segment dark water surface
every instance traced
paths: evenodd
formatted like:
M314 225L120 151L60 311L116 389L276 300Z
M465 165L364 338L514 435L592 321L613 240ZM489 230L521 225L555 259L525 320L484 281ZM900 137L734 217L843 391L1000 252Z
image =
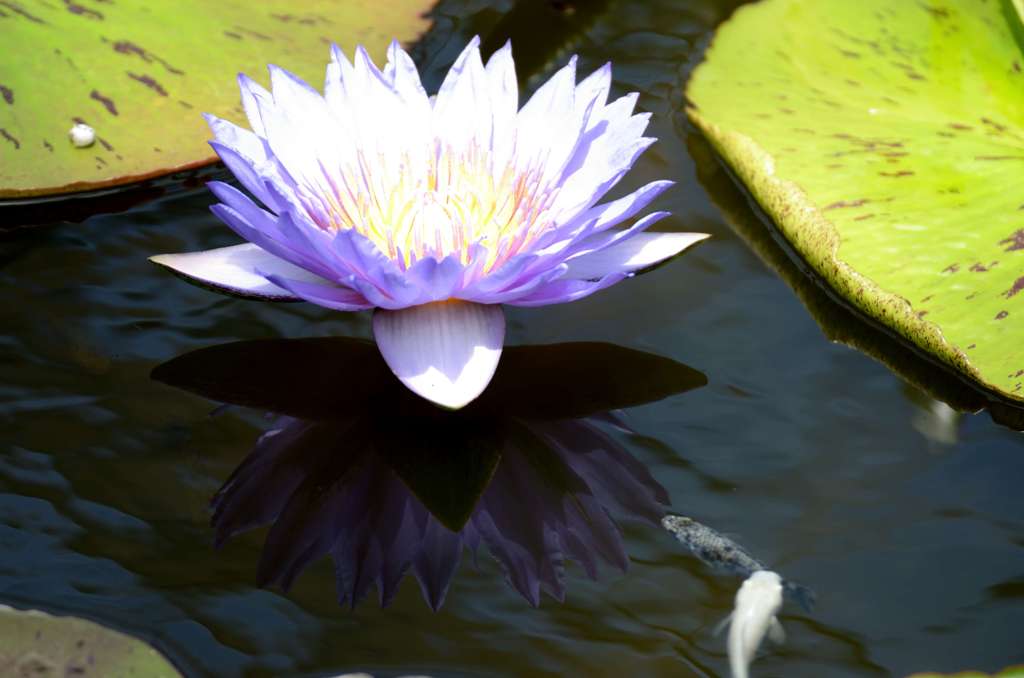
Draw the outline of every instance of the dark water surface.
M1024 446L1018 433L993 423L988 414L956 415L870 357L829 340L790 286L800 279L684 117L682 87L713 29L739 3L659 0L595 3L560 21L536 19L549 3L505 3L446 2L416 54L434 85L470 33L480 32L492 46L509 33L539 71L577 51L584 72L612 59L619 91L639 90L660 142L645 154L623 189L665 176L679 183L658 205L675 213L659 229L709 231L714 239L677 261L580 302L558 307L508 310L510 346L602 342L587 348L524 348L485 411L453 422L423 414L394 392L373 391L374 353L344 338L320 364L302 341L225 349L211 361L178 365L165 381L187 382L252 405L211 414L215 402L149 378L156 365L197 349L253 338L369 337L368 314L346 315L303 304L268 305L229 299L189 286L146 262L147 255L230 245L236 238L205 209L213 200L202 188L167 197L123 213L7 236L0 245L0 423L0 603L83 615L149 639L189 675L328 675L361 669L379 675L725 675L724 639L712 630L731 608L738 580L708 571L655 523L662 501L730 535L763 560L819 594L813 613L787 604L782 620L790 639L754 663L755 676L902 676L921 669L995 669L1024 659ZM594 582L576 561L564 573L538 525L557 531L572 507L586 515L592 541L572 547L581 560L599 562L603 577ZM371 552L355 516L373 516L380 534L425 527L428 514L408 499L409 487L440 515L421 545L403 554ZM257 527L214 549L209 501L267 430L280 430L258 446L262 458L234 477L234 499L220 499L218 533L269 521L295 496L275 532ZM450 582L453 552L440 522L460 526L471 509L480 550L476 566L468 549ZM378 572L393 585L403 565L410 569L383 610L370 583ZM290 567L314 559L287 593L257 583L288 579ZM607 509L621 529L628 574L613 566L624 557L604 516ZM628 408L623 422L592 414L669 395L655 402ZM370 594L353 609L338 602L339 592ZM912 368L912 356L890 351L881 358ZM803 290L809 307L827 305L820 292ZM404 505L410 524L395 517L393 505ZM675 362L659 363L635 351L657 354ZM294 418L269 418L269 408Z

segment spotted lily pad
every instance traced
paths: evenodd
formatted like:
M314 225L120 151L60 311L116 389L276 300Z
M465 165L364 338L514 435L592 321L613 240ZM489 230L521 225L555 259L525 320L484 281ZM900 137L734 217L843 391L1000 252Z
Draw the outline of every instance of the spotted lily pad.
M150 678L179 678L181 674L159 653L140 640L77 617L55 616L32 610L18 610L0 605L0 674L7 676L103 676L111 678L143 677Z
M287 68L315 85L323 82L329 42L336 42L350 53L356 44L363 44L378 58L392 38L411 42L427 29L425 14L434 0L310 0L298 4L286 1L202 0L67 0L53 3L40 0L0 0L0 35L4 36L0 59L0 198L53 195L120 185L210 163L216 158L207 144L210 135L200 113L209 112L228 119L243 120L234 76L243 71L264 82L268 61ZM96 142L88 148L75 148L67 137L71 126L80 120L95 128Z
M1024 170L1024 55L1014 36L1016 13L1007 1L935 0L896 3L885 0L767 0L741 8L721 29L688 85L689 113L797 251L835 291L865 313L1000 396L1024 400L1024 195L1019 178Z
M907 678L1024 678L1024 666L1017 666L1008 668L996 674L990 674L974 671L969 671L951 674L927 673L917 673Z

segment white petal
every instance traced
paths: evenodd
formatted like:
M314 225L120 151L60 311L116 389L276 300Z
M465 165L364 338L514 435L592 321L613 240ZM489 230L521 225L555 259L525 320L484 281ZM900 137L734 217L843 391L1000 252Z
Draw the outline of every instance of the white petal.
M461 150L474 143L480 148L490 148L493 130L493 118L490 95L490 82L481 59L478 47L478 40L474 39L451 68L438 93L433 106L433 130L438 138L454 149Z
M710 234L683 232L685 233L652 233L642 232L614 245L568 260L569 269L564 277L589 280L597 280L610 273L638 271L652 266L678 254L689 247L708 238Z
M572 56L568 63L543 84L524 105L517 116L517 161L521 167L543 166L545 179L552 179L555 172L561 171L569 155L577 145L582 131L582 112L578 112L575 107L576 73L576 57Z
M156 255L149 258L153 263L168 268L191 282L231 295L254 299L274 301L299 301L298 297L268 281L262 274L276 275L301 281L332 285L334 284L267 252L254 244L247 243L239 245L190 253Z
M238 77L238 83L240 87L242 105L254 133L262 137L266 136L265 128L262 121L263 111L273 106L273 96L265 89L249 77L240 73Z
M518 85L510 42L506 42L504 46L491 55L485 68L489 86L492 111L494 121L492 151L495 156L495 166L504 168L514 147L516 135L515 131L518 108Z
M395 375L413 392L445 408L456 409L463 407L480 395L491 380L500 358L505 330L505 321L501 306L451 300L391 311L377 308L373 317L374 338L385 360Z

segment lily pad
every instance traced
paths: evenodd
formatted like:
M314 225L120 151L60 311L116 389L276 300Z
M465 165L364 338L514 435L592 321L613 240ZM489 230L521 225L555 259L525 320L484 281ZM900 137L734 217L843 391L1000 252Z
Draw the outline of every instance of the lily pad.
M162 655L142 641L84 619L66 616L53 616L36 610L18 610L0 605L0 671L3 675L44 677L49 676L106 676L112 678L144 677L149 678L177 678L181 675Z
M743 181L799 255L838 293L861 311L1002 397L1024 400L1024 227L1024 193L1018 180L1024 165L1024 58L1015 38L1010 5L982 0L936 0L894 3L883 0L765 0L742 8L722 27L688 85L689 115Z
M120 185L210 163L216 159L206 142L210 136L201 112L244 121L234 77L242 71L265 83L267 62L287 68L314 85L322 82L331 41L349 52L361 43L379 59L390 40L413 41L425 31L430 21L424 16L434 0L310 0L299 5L287 1L199 0L81 0L50 3L27 0L5 0L0 3L0 29L4 45L0 63L0 198L53 195ZM67 135L72 124L82 121L95 128L96 142L89 148L74 148Z
M927 673L922 673L914 674L907 678L1024 678L1024 665L1008 668L996 674L990 674L974 671L969 671L951 674Z

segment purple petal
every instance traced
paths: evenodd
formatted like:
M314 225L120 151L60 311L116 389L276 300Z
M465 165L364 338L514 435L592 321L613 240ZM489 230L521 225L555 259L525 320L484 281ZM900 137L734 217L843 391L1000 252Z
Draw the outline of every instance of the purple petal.
M157 255L149 258L153 263L168 268L191 282L228 294L253 299L272 301L298 301L299 297L269 281L267 275L280 276L309 283L327 284L327 281L272 254L251 243L191 253Z
M585 212L579 217L553 230L537 243L539 250L525 271L525 275L534 275L561 263L573 254L579 254L581 250L577 245L587 237L605 230L633 216L645 207L665 190L675 183L671 181L654 181L640 188L628 195L608 203L596 206Z
M512 284L506 285L503 289L494 291L480 290L468 290L461 293L467 295L472 293L472 297L468 296L462 297L483 303L506 303L526 296L556 280L562 278L568 268L564 263L536 275L523 276Z
M413 392L445 408L458 409L472 401L486 388L497 366L501 353L505 328L504 314L500 306L480 304L453 300L417 306L395 311L379 309L373 315L373 334L382 355L395 375Z
M281 206L275 201L273 196L266 188L267 177L257 167L257 162L234 148L217 141L211 141L210 145L228 169L234 176L248 191L268 208L276 212L280 212Z
M211 206L211 211L243 238L267 251L300 267L327 279L333 279L336 275L321 262L315 251L301 248L302 243L285 237L279 225L290 223L287 213L278 219L257 206L247 197L229 185L218 182L209 182L208 186L224 203Z
M670 215L669 212L662 211L649 214L638 220L630 227L622 230L608 231L580 239L569 247L565 253L567 261L573 258L601 250L632 238L639 234L658 221Z
M430 607L436 612L443 604L452 580L460 562L463 548L462 540L459 535L448 530L431 516L428 521L423 534L420 550L413 563L414 572L424 597Z
M578 300L619 282L629 276L627 273L612 273L596 281L579 280L562 278L543 286L524 296L503 302L515 306L531 307L565 303Z
M238 126L211 114L202 114L217 142L234 150L252 162L259 163L266 162L268 155L268 149L263 139L251 131Z
M326 283L316 283L267 273L266 278L279 287L304 300L328 308L341 311L356 311L374 308L372 304L360 293L350 288L337 286Z
M590 223L584 233L599 233L634 216L667 189L674 185L673 181L664 180L649 183L626 196L613 201L596 206L584 213L581 220Z
M427 257L419 261L405 272L406 278L413 283L421 290L421 295L428 301L441 301L451 298L462 280L465 269L457 255L453 254L439 262L432 257Z
M709 234L695 233L638 233L632 237L611 246L576 257L567 261L569 268L564 277L588 280L596 280L615 272L632 272L650 267L678 254L687 248L709 237Z

